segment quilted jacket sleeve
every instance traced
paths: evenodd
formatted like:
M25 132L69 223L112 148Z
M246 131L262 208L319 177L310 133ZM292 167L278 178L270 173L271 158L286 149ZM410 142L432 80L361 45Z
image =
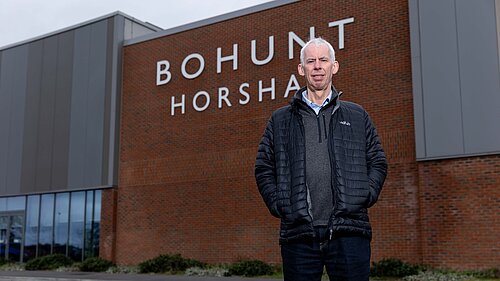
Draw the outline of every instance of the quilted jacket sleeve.
M273 144L274 146L273 127L272 117L268 122L268 123L258 148L255 167L255 175L258 188L261 195L267 207L272 215L279 218L280 216L277 207L277 196L276 173L274 151Z
M368 204L368 208L369 207L373 206L377 201L386 177L387 173L387 163L384 151L381 144L376 130L368 114L365 111L366 146L366 158L369 182L370 184L370 196Z

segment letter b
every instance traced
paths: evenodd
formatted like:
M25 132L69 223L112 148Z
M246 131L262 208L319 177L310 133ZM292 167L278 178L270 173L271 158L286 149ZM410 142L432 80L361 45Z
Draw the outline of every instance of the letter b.
M157 86L167 84L171 79L171 74L169 71L170 66L169 61L165 60L161 60L163 61L158 61L157 63L156 74L157 72L156 79L156 84ZM167 76L163 79L161 78L165 76ZM163 66L163 70L162 68Z

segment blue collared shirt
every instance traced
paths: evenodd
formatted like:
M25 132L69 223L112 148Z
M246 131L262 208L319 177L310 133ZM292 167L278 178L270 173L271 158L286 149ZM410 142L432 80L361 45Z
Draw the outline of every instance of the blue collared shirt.
M321 108L328 104L330 102L332 94L332 91L330 91L330 93L326 99L324 101L322 105L319 105L311 101L307 98L307 91L304 91L302 94L302 99L316 114L317 115L318 115Z

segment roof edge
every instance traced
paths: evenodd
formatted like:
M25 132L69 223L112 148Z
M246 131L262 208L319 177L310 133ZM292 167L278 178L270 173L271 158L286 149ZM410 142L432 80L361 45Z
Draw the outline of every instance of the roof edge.
M299 0L276 0L249 7L213 17L197 21L176 27L153 33L125 40L123 46L126 46L144 42L147 41L174 34L205 26L216 23L231 19L274 8L293 3L301 1Z
M159 31L163 30L163 29L150 23L141 21L120 11L116 11L111 13L100 16L96 18L72 25L71 26L60 29L28 39L18 42L10 44L4 46L0 46L0 51L2 51L19 46L39 40L48 37L52 36L88 25L97 22L102 21L102 20L116 16L123 16L123 17L152 29L152 30Z

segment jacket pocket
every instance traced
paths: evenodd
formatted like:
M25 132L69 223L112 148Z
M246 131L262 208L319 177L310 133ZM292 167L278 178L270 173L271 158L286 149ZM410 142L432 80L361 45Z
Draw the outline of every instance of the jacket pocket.
M361 210L366 209L370 201L371 196L370 193L370 189L368 181L352 180L346 180L344 184L347 184L336 189L337 202L336 209L338 215L348 215L354 213L359 213Z

